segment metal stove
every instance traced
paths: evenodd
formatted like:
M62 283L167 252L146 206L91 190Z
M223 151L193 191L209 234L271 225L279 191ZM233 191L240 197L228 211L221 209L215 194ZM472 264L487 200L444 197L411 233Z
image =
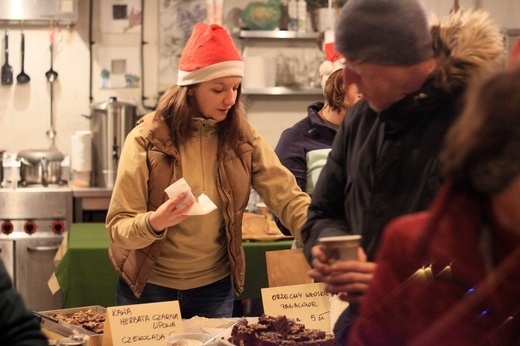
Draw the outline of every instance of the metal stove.
M54 258L65 233L72 222L73 208L73 196L71 188L67 184L43 186L39 185L22 186L18 184L0 188L0 255L13 279L14 285L21 293L28 307L36 311L47 310L61 308L62 300L60 292L52 295L47 283L54 271Z

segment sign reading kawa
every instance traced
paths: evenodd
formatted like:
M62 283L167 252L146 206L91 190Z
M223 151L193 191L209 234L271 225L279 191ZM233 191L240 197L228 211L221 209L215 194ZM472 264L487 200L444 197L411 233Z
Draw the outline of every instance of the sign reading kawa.
M183 332L182 318L178 301L171 301L167 302L108 307L106 313L106 319L104 328L103 341L104 346L122 345L155 346L162 346L166 345L166 339L171 335Z

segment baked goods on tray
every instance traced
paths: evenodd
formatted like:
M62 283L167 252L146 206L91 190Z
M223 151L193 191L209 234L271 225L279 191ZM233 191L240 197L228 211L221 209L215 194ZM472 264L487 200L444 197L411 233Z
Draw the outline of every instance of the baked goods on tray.
M75 313L58 313L50 314L50 316L69 324L78 326L83 328L94 332L98 334L103 334L104 324L106 317L106 313L101 313L95 312L92 308L87 310L74 312Z
M267 218L264 215L246 212L243 216L242 225L242 233L243 239L248 240L276 240L278 239L293 238L285 236L280 230L274 221Z
M247 319L243 318L234 326L231 332L231 337L227 340L234 345L241 346L274 346L281 345L296 346L300 345L313 346L335 346L335 338L321 330L311 329L306 329L304 324L298 323L282 315L274 317L264 314L258 318L258 323L248 323Z
M263 215L245 212L243 216L242 225L242 231L243 235L266 235L270 230L268 220Z

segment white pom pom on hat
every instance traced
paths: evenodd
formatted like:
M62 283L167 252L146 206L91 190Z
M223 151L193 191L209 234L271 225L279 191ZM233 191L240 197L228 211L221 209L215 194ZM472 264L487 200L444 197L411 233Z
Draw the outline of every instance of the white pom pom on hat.
M324 44L325 58L326 59L320 66L319 71L321 78L321 85L324 92L325 90L325 86L327 81L330 77L332 73L345 67L345 58L335 50L334 42L327 42L328 37L334 37L333 31L331 35L325 34L326 40Z

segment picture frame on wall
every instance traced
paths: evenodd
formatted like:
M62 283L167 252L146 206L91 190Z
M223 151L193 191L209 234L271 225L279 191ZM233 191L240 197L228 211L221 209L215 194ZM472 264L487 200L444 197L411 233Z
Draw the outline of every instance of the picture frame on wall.
M101 46L99 49L99 58L101 84L100 89L127 88L139 88L141 83L139 56L139 47L119 46Z
M166 0L160 2L159 29L159 74L158 78L159 90L165 90L177 82L177 74L178 60L187 41L190 36L195 23L205 21L207 16L205 0Z
M104 0L100 2L100 31L103 33L139 33L142 26L142 15L141 0Z

